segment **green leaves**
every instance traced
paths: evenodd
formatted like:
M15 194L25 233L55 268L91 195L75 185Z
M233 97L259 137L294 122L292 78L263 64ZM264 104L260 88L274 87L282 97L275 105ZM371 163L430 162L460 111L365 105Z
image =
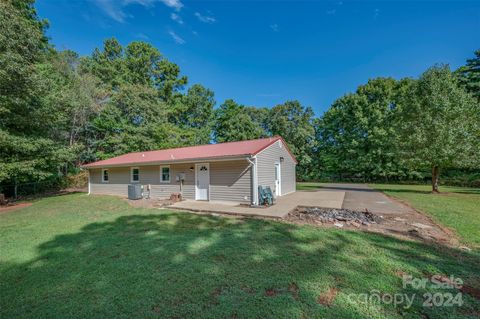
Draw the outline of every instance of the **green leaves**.
M468 59L466 65L459 68L456 72L459 79L461 85L465 87L465 89L476 97L480 103L480 49L474 52L475 57L471 59Z
M479 164L478 160L480 151L479 134L480 113L473 97L462 88L448 66L442 65L436 65L425 72L415 84L412 89L406 97L399 124L400 140L403 147L403 156L407 162L417 166L421 166L449 168L475 167Z
M296 157L299 163L297 171L302 179L312 175L312 170L317 168L312 167L313 159L313 153L315 149L317 141L315 139L315 130L313 124L313 118L314 114L312 108L303 106L297 101L287 101L286 103L278 105L272 108L269 114L268 127L271 135L279 135L283 137Z
M255 122L247 111L246 107L238 104L234 101L230 99L225 101L215 112L214 137L216 142L223 142L238 141L258 138L266 135L266 133L259 124Z
M398 157L397 136L395 124L401 102L400 94L409 84L405 81L397 81L391 78L377 78L368 81L366 85L360 86L355 93L349 94L337 100L317 123L316 128L316 133L319 144L318 153L321 159L319 164L324 170L347 176L368 179L384 178L385 179L402 177L411 173L402 166Z

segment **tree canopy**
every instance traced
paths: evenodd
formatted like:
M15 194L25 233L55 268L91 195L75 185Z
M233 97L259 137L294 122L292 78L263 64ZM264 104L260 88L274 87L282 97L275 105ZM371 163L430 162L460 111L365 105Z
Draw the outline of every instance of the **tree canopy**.
M465 87L467 91L471 93L480 101L480 48L474 52L475 57L467 60L465 65L461 67L456 71L458 75L460 83Z
M402 107L401 118L399 125L400 139L404 161L415 167L425 166L432 169L432 183L433 191L438 192L439 169L443 168L478 167L480 150L480 112L471 94L458 85L458 81L446 65L437 65L424 72L408 93L405 105Z

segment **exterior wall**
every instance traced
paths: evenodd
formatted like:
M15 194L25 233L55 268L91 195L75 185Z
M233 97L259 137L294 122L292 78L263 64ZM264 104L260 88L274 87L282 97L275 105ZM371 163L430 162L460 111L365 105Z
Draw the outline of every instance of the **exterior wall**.
M250 202L252 198L251 189L251 183L252 177L250 164L245 160L238 161L210 162L210 200L220 200L242 202Z
M209 162L210 166L210 199L243 202L250 202L251 198L251 169L247 160L233 160L227 161ZM170 164L170 182L166 183L160 182L160 165L138 166L139 170L139 183L143 185L151 184L151 198L169 198L171 193L180 192L180 182L176 180L176 176L181 173L185 174L185 178L182 189L183 197L189 199L195 199L195 171L189 169L195 167L195 163L188 163L184 164ZM93 194L106 194L127 197L130 181L131 167L125 167L113 168L107 168L109 171L109 183L102 182L102 168L90 169L90 192Z
M290 154L281 140L280 140L267 148L258 154L257 153L258 181L258 186L270 186L270 187L275 195L275 163L278 162L281 168L281 193L284 195L296 191L296 165ZM280 158L280 157L284 157L284 161L280 163Z

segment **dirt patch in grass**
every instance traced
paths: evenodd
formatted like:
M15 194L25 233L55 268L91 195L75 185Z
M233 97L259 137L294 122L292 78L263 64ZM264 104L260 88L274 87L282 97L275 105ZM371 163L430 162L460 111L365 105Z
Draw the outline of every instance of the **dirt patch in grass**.
M330 287L326 292L319 295L317 299L317 302L322 305L325 306L329 307L332 304L336 297L339 291L340 290L335 287Z
M461 289L459 290L462 292L468 294L474 298L478 300L480 300L480 289L472 287L467 285L463 285Z
M168 199L163 199L165 200L153 198L148 199L144 198L145 199L134 200L124 199L132 206L138 208L160 208L168 206L173 204L174 202Z
M321 213L333 209L319 208L313 207L308 209L302 208L297 208L286 216L284 220L298 224L308 224L320 227L332 227L342 229L366 231L380 233L397 237L397 238L436 243L452 247L461 247L460 242L453 232L437 224L428 216L417 211L412 208L407 212L400 215L382 215L370 212L363 212L363 214L374 221L362 220L349 215L350 219L343 216L336 218L316 213L317 211ZM339 212L344 210L335 210Z
M299 289L298 285L294 282L291 282L286 289L284 288L269 288L265 290L265 296L269 297L273 297L279 295L279 294L290 293L295 300L299 300Z
M299 298L299 289L298 285L294 282L293 282L289 285L288 290L292 295L295 300L298 300Z
M279 292L275 289L273 288L269 288L265 290L265 296L270 297L276 296Z
M9 204L5 206L0 206L0 214L9 212L17 210L23 208L31 206L33 204L30 202L24 202L20 203L15 203Z

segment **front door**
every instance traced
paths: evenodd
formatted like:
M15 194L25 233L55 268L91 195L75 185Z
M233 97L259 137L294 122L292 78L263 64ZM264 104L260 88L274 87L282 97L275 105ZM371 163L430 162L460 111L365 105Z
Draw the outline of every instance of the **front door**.
M195 199L198 200L209 200L210 173L209 168L209 164L207 163L204 163L200 164L196 164L195 167L196 168L195 175L196 184L195 189Z
M277 196L281 196L281 168L280 163L275 163L275 195Z

